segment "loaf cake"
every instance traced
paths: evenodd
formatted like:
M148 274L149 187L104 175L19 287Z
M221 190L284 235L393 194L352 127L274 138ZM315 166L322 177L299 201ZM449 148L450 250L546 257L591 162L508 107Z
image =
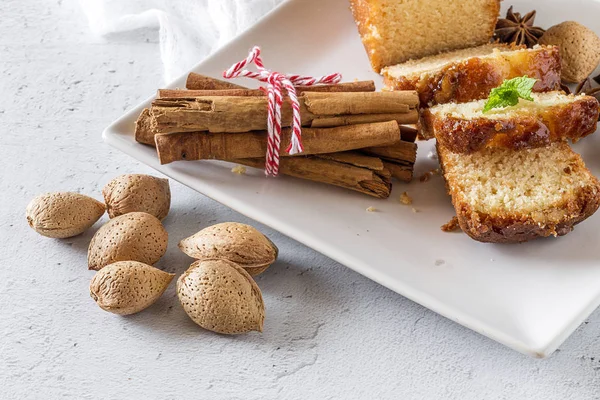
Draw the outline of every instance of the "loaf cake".
M442 145L438 144L438 154L448 189L462 230L474 239L483 242L508 243L521 242L540 237L565 235L571 231L574 225L591 216L600 206L600 183L586 168L580 156L571 150L567 143L559 142L543 148L515 150L500 148L487 148L475 153L466 155L451 152Z
M379 73L383 67L446 51L476 46L489 42L493 34L500 8L499 0L350 0L351 8L364 45L374 70Z
M582 95L569 95L555 91L543 93L532 93L533 101L521 100L514 106L489 110L486 114L482 112L486 100L480 100L462 104L450 103L435 106L422 111L419 134L425 139L435 138L446 150L458 153L472 153L488 147L502 147L510 149L532 148L546 146L553 142L569 139L575 141L596 131L599 111L599 103L594 97Z
M551 46L536 46L532 49L527 49L523 46L518 46L495 43L489 43L481 46L443 53L384 68L382 72L386 86L394 90L415 90L419 93L420 101L423 107L450 102L466 102L486 98L492 89L500 85L504 80L526 75L538 79L533 89L536 93L560 89L561 63L558 48Z

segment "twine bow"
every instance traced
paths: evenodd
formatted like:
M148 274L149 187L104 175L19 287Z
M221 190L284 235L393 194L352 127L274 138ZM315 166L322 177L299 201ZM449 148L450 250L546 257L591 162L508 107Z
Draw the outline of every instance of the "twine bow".
M260 54L262 50L256 45L250 52L247 58L233 65L223 73L223 78L230 79L240 77L247 77L267 83L268 111L268 118L267 122L268 134L267 149L265 167L266 176L277 176L279 171L279 160L281 137L281 109L283 102L282 88L285 88L291 103L293 116L292 125L291 140L286 152L291 155L297 154L303 151L301 136L301 123L300 106L296 91L295 86L310 86L318 84L331 84L338 83L341 79L341 75L337 73L316 78L308 76L294 75L287 75L265 69ZM243 68L253 62L259 72L250 71Z

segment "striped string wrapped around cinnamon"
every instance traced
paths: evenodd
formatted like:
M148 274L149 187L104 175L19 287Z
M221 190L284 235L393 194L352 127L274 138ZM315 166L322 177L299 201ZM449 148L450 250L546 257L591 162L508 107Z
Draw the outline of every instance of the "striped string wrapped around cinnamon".
M268 83L267 90L268 101L267 146L265 169L267 176L277 176L279 169L279 159L281 139L281 110L283 102L283 96L282 89L286 90L291 103L293 118L291 132L291 140L286 152L291 155L301 153L303 149L301 134L301 122L300 103L297 96L295 85L312 86L318 84L327 84L338 83L341 79L341 74L336 73L316 78L307 76L295 75L286 75L266 69L260 56L261 50L256 45L250 52L247 58L233 65L223 73L223 77L227 79L242 77L247 77ZM244 68L253 62L257 68L258 72L250 71Z

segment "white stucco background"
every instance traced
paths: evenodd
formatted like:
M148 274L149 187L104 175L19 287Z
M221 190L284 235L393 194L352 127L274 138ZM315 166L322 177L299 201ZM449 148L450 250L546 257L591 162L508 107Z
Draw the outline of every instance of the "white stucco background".
M600 399L600 313L595 312L550 358L543 360L528 358L437 315L276 232L258 225L280 248L280 261L257 279L265 299L267 314L264 333L230 337L203 331L187 317L178 303L173 284L154 306L135 316L121 317L101 311L87 294L92 272L86 269L87 244L100 223L82 236L64 240L47 239L30 230L24 217L25 205L38 193L49 191L77 191L101 199L100 189L112 178L123 173L149 173L153 171L101 142L101 129L127 109L154 91L162 79L155 32L141 32L102 40L92 37L77 4L72 0L35 1L2 0L0 8L0 399L53 398L102 399L305 399ZM170 235L169 251L157 266L180 275L191 261L175 247L178 240L214 223L228 221L254 222L172 181L173 200L171 213L164 223Z

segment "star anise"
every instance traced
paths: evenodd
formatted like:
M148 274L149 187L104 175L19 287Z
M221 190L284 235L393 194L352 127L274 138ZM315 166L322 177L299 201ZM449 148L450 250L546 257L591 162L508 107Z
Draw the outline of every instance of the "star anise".
M503 43L514 43L518 45L524 44L530 48L537 44L540 37L544 34L545 30L539 27L533 26L534 20L537 12L534 10L521 17L521 14L513 11L512 5L507 12L506 18L498 20L495 28L494 37L496 39Z

